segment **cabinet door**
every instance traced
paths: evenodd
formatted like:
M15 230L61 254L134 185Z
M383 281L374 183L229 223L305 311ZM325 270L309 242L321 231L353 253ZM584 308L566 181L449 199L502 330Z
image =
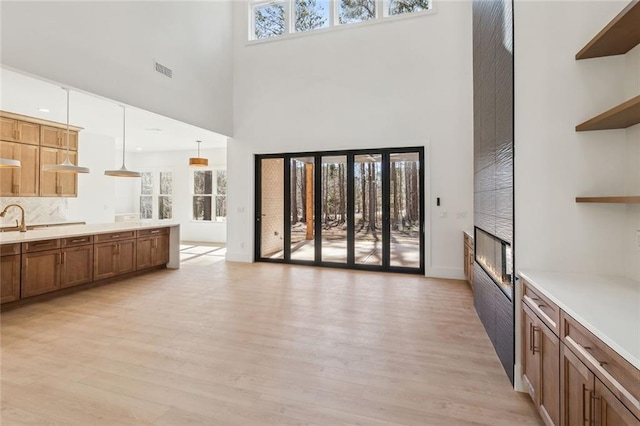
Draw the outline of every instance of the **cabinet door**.
M144 238L137 239L137 269L140 270L148 268L153 266L153 262L152 255L153 247L155 242L153 237L148 237Z
M46 126L42 125L40 131L41 133L40 138L40 142L41 146L51 147L53 148L57 148L61 147L61 134L60 129L54 127Z
M537 326L535 314L530 309L527 305L523 303L522 318L522 341L523 345L522 352L522 379L526 389L534 402L538 404L538 396L540 369L539 357L534 349L535 341L535 330Z
M136 239L131 239L117 242L117 267L116 274L123 274L133 272L136 270Z
M69 149L73 151L78 151L78 131L69 130ZM60 147L66 150L67 144L66 137L67 133L66 129L61 129L60 132L61 139L61 143Z
M40 196L57 196L57 189L58 185L57 178L58 173L47 171L40 171ZM42 147L40 149L40 161L41 167L50 164L58 164L58 150L54 148Z
M60 265L61 257L59 249L40 252L22 254L22 296L23 298L58 290L60 287Z
M156 237L155 238L154 261L154 265L158 266L163 265L169 262L169 235L161 235Z
M116 243L103 243L94 245L94 279L95 281L111 277L116 275Z
M73 197L77 196L77 173L57 173L57 184L56 193L58 196L69 197ZM69 151L69 159L72 164L77 165L77 152L73 151ZM58 150L58 163L62 163L66 158L66 150Z
M21 264L20 255L0 256L0 303L5 303L14 301L20 299L20 268Z
M86 245L62 250L61 255L61 288L65 288L90 282L93 280L93 245Z
M17 144L19 152L18 158L21 162L21 167L16 169L16 173L19 173L19 179L17 180L18 188L18 192L20 196L39 196L39 155L40 147L35 145Z
M640 421L631 412L628 408L626 408L600 380L596 378L595 383L594 411L595 423L601 426L617 426L621 425L640 426Z
M582 425L592 424L592 396L594 392L594 386L595 376L591 372L565 345L561 345L561 378L560 382L561 408L561 425L565 426Z
M9 168L0 168L0 196L17 196L17 186L19 183L19 169ZM8 159L19 159L19 152L17 152L18 144L1 140L0 145L0 157Z
M534 348L537 348L540 363L539 367L540 374L539 378L538 403L538 408L542 417L547 425L558 425L560 416L560 397L559 393L560 367L560 339L546 325L536 318L537 323L537 327L534 331Z
M3 117L0 117L0 139L4 141L17 141L17 120L12 119Z
M38 124L27 122L21 121L17 121L17 130L18 140L22 143L36 145L40 145L40 127Z

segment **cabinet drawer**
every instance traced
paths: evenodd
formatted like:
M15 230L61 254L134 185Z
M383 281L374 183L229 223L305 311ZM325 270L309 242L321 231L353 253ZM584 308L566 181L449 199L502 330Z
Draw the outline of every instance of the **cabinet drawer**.
M640 370L636 368L566 313L561 312L561 337L564 344L576 354L585 364L609 389L619 399L637 416L640 417Z
M523 302L527 304L534 312L556 335L560 334L559 326L560 320L560 308L552 302L546 297L536 290L527 282L523 278Z
M62 247L71 247L92 244L93 242L93 238L92 234L87 236L82 236L72 237L66 238L62 240Z
M20 254L20 246L19 242L14 244L5 244L0 246L0 254L1 256L12 255Z
M95 235L94 241L97 243L112 241L130 238L136 238L136 233L135 229L130 231L114 232L115 233L101 234Z
M28 253L47 250L56 249L60 247L60 239L53 239L51 240L46 240L30 242L22 243L22 249L24 253Z
M169 228L164 228L146 229L142 230L138 230L137 233L138 238L142 237L158 235L165 235L169 233Z

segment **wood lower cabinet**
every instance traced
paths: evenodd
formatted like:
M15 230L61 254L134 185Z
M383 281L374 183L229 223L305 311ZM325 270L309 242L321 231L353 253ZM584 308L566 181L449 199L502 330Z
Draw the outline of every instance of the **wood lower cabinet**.
M169 260L169 235L155 235L138 238L137 243L137 269L139 270L161 265L166 264Z
M547 425L559 425L560 405L558 382L559 384L559 372L560 340L533 312L527 305L523 303L522 331L523 343L522 357L523 381L527 390L537 407L540 414Z
M39 152L40 148L37 146L11 142L0 141L0 157L10 159L19 160L22 166L18 168L0 168L0 196L37 196L39 193L39 172L40 156Z
M136 239L129 239L117 241L95 244L94 249L94 280L99 280L108 278L127 273L136 271L136 260L137 256L136 249Z
M20 251L19 244L9 244L11 245L2 246L2 254L0 257L0 304L5 303L12 302L20 299L21 262Z
M623 426L640 426L640 421L632 413L590 370L570 349L562 345L561 383L560 381L562 400L562 425L570 426L575 425Z
M40 196L74 197L77 196L77 174L73 173L60 173L40 170ZM46 147L40 147L40 162L41 166L52 164L61 164L66 158L66 150ZM69 151L69 159L73 164L77 164L77 152L73 151Z
M61 265L60 288L66 288L86 283L93 281L93 245L86 245L84 246L61 249Z
M22 254L22 274L21 297L24 298L54 291L60 289L60 278L61 256L60 249L39 252L27 253Z

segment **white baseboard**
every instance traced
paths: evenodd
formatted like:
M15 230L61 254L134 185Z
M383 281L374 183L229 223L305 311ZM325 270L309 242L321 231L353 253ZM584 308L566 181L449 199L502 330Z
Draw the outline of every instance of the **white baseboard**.
M236 262L251 263L253 262L253 258L251 254L243 253L235 253L227 252L225 258L226 261Z
M465 280L464 269L462 268L440 267L432 267L426 269L425 276L427 277L436 278Z

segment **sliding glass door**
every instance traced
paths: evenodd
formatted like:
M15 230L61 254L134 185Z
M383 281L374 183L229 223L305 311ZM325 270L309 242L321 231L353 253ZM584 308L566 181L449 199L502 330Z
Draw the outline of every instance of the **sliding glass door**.
M423 273L424 267L423 158L423 148L408 148L284 154L256 156L256 260L363 269Z

